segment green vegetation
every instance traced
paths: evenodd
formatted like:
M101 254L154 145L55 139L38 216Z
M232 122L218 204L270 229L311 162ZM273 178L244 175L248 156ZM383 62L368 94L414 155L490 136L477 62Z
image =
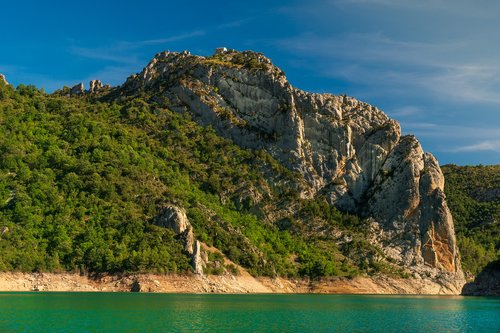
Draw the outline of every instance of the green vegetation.
M263 54L250 51L238 52L229 50L224 53L220 53L216 54L211 57L204 59L203 62L214 65L221 65L229 67L233 67L250 69L259 70L267 70L272 67L269 63L263 61L264 57Z
M313 200L299 200L300 177L284 167L265 152L245 150L216 135L213 129L200 127L188 115L171 112L167 103L158 99L153 102L146 96L104 102L89 96L70 97L63 91L48 95L32 86L13 87L0 83L0 270L108 272L190 272L190 257L183 250L183 243L169 230L151 224L165 203L176 203L186 208L197 238L221 251L229 258L255 275L298 277L347 276L382 273L405 276L378 248L366 241L365 222L357 217L339 212L320 197ZM491 262L500 259L500 166L461 167L450 165L442 167L446 177L446 194L453 215L464 269L475 275ZM220 254L210 254L207 273L237 272L236 267L225 266ZM340 230L344 239L335 238ZM279 218L268 219L273 213Z
M221 250L227 257L256 275L305 276L313 277L383 272L401 274L382 258L378 249L363 241L362 222L356 217L340 213L320 198L310 201L298 200L297 177L263 151L244 150L216 135L213 129L200 127L188 115L171 112L163 101L150 102L146 97L122 98L112 102L97 101L95 96L66 97L64 91L48 95L31 86L11 87L0 83L0 270L107 272L190 272L190 257L183 250L183 243L172 232L151 223L166 203L175 203L186 208L197 238ZM277 221L267 219L268 207L285 207L296 206L293 214ZM332 237L334 230L344 230L352 239L337 246ZM221 258L213 258L208 269L220 274ZM254 188L264 200L262 204L244 191ZM323 226L325 232L321 234L306 232L305 227Z
M465 166L447 165L442 167L446 181L445 189L448 203L453 215L459 248L461 253L463 269L475 275L482 271L490 262L500 259L500 165L488 166Z

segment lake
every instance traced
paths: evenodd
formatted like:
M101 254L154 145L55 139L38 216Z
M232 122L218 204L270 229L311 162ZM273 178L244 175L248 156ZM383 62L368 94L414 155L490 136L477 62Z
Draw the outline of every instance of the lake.
M25 332L224 332L432 332L500 332L500 298L466 297L327 295L288 294L284 295L208 295L174 294L110 293L38 293L0 292L0 333Z

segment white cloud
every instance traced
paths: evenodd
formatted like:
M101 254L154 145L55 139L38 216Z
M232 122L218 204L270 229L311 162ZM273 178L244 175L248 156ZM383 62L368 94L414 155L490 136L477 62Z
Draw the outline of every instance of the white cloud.
M406 106L400 107L390 110L385 110L390 116L395 118L413 116L426 113L425 112L425 110L421 107L412 105L408 105Z
M464 125L453 124L453 125L439 123L421 122L407 122L403 121L402 126L405 131L428 138L443 140L460 140L469 141L486 140L483 138L488 138L493 142L500 142L500 131L495 127Z
M118 47L124 49L133 49L138 48L143 46L164 44L174 42L192 38L197 37L203 36L207 33L203 30L196 30L194 31L171 36L164 38L147 40L127 42L122 42L117 44Z
M223 29L234 28L239 27L252 21L253 21L259 17L260 16L251 16L253 17L248 17L246 18L228 22L220 24L221 25L216 26L216 29Z
M396 8L411 9L424 9L426 10L439 9L443 8L443 3L439 0L421 0L417 1L413 0L335 0L333 1L327 1L328 4L344 5L361 6L379 6Z
M500 153L500 140L495 140L491 141L489 140L485 140L487 141L482 141L475 144L469 145L467 145L453 149L452 148L452 152L473 152L488 151Z
M431 87L433 91L445 96L468 102L477 102L491 104L500 104L500 67L461 64L453 66L444 67L436 73L425 76L419 83L423 88L427 87Z
M467 49L473 47L469 41L425 42L393 39L381 33L352 33L321 36L309 33L281 40L277 43L283 47L302 56L317 58L319 72L323 75L346 80L357 84L368 85L377 85L378 90L385 88L384 92L391 93L415 94L416 89L438 98L451 99L467 102L479 102L500 104L500 63L486 63L479 60L470 61L471 53Z
M430 130L435 131L440 127L446 128L444 127L446 126L440 126L439 124L426 122L419 122L411 123L413 122L409 122L404 124L411 129L418 130ZM444 132L438 132L442 134Z
M324 9L333 7L346 6L350 6L358 8L373 8L380 7L386 10L390 10L430 12L439 12L445 15L452 15L466 17L480 17L495 18L500 8L499 3L494 0L477 0L473 2L469 0L405 0L317 0L309 2L309 6L316 9L320 8Z
M202 36L206 34L206 32L202 30L197 30L189 32L158 39L143 40L137 41L125 41L114 43L110 46L89 48L89 47L70 46L69 50L72 54L86 58L109 61L118 63L131 64L136 64L140 62L139 56L134 51L147 46L166 44L183 40Z

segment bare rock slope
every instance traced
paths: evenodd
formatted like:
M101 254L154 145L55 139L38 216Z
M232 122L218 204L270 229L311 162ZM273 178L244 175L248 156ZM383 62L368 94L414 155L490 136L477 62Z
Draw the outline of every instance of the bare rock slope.
M171 109L181 112L192 112L199 123L213 126L220 135L229 138L242 147L265 150L290 170L300 173L304 181L300 195L305 198L320 194L327 197L331 204L370 219L372 240L400 265L409 269L416 278L436 279L458 291L464 283L456 242L452 218L444 194L444 178L437 161L431 154L425 153L417 139L412 135L402 136L399 124L375 107L347 96L308 93L291 86L282 71L261 54L250 51L240 52L219 48L212 57L195 56L186 51L181 53L165 52L157 54L141 73L132 76L114 92L123 95L130 95L145 91L167 101Z

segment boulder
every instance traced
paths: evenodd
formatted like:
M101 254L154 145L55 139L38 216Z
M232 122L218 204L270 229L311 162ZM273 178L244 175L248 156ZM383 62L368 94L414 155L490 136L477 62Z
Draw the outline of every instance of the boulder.
M89 83L89 93L96 93L102 90L103 90L103 85L101 81L99 80L91 80Z
M139 280L134 280L132 284L131 283L130 291L133 292L143 292L141 284Z
M80 83L74 86L70 89L70 95L80 95L84 93L85 92L84 85L83 83Z
M203 273L203 268L199 269L202 261L200 256L201 250L199 241L195 240L193 229L188 219L185 211L183 208L173 205L166 205L163 209L160 215L156 218L154 222L156 225L171 229L184 242L184 251L191 255L193 267L194 271Z
M173 230L175 234L180 234L182 233L191 226L189 222L184 209L177 206L171 205L166 205L163 209L160 215L156 218L155 223L156 225L164 227Z
M214 55L221 55L229 51L228 50L226 47L219 47L217 48L216 49Z

